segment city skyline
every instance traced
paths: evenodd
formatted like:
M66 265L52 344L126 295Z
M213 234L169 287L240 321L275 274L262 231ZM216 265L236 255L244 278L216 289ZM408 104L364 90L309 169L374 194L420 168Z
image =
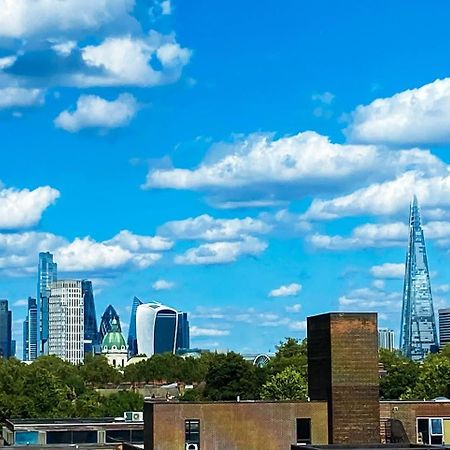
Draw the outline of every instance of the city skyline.
M117 8L103 16L92 3L85 22L76 21L76 1L67 0L62 22L45 3L23 0L42 21L24 20L22 12L9 5L8 23L0 22L0 129L2 136L0 159L0 298L9 299L18 354L23 355L22 332L29 296L36 296L37 254L52 252L60 279L92 280L97 316L110 304L115 306L127 337L133 298L160 302L189 313L192 346L250 353L271 351L286 336L304 338L306 317L324 311L379 311L380 327L392 329L399 337L405 252L408 242L408 209L411 196L417 194L422 208L435 309L449 307L450 275L445 271L449 258L450 226L450 137L447 125L450 114L450 63L444 58L450 37L447 25L450 7L444 4L422 5L381 0L376 6L351 0L342 6L330 1L288 2L282 9L277 2L183 2L179 0L117 0ZM410 29L424 30L412 35Z

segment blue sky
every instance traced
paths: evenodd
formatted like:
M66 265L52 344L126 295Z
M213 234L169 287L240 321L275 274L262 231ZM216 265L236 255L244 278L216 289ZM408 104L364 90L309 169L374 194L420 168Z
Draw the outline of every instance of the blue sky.
M94 280L98 316L111 302L127 325L134 294L146 301L158 300L190 313L193 346L253 352L271 350L284 336L304 337L306 315L333 310L378 310L381 325L399 329L403 265L406 249L409 202L415 192L422 207L436 309L448 305L450 222L450 125L450 61L448 56L450 7L447 2L365 1L295 1L117 0L0 0L0 297L9 299L13 307L15 336L20 346L25 298L35 295L37 252L52 251L59 266L59 278L86 278Z

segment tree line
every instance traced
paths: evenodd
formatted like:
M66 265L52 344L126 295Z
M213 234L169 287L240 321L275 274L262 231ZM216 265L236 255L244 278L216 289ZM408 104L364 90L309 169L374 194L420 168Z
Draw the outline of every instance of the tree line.
M162 354L125 367L123 373L110 366L104 356L88 357L84 364L75 366L54 356L42 356L31 364L25 364L15 359L0 359L0 422L8 418L37 418L122 416L125 411L138 411L143 409L143 397L133 389L136 385L155 382L166 383L180 382L194 387L183 392L179 399L187 401L251 399L276 400L303 400L307 398L307 342L288 338L277 347L276 355L263 368L254 366L240 355L232 352L227 354L205 353L198 358L185 358L170 354ZM380 380L380 399L431 399L441 396L450 397L450 346L440 353L428 356L423 363L416 363L404 357L398 352L380 350L380 359L385 371ZM108 395L104 395L99 388L118 388Z

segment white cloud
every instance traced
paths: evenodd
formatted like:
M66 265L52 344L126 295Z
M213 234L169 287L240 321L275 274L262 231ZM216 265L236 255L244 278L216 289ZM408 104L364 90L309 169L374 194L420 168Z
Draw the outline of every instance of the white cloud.
M123 240L120 233L108 241L98 242L90 237L76 238L70 242L64 238L50 233L36 232L25 232L23 233L0 233L0 269L9 275L15 273L26 274L35 273L36 255L42 251L51 251L55 256L59 272L82 272L113 271L126 268L144 269L158 261L161 257L161 253L156 252L167 249L160 246L147 245L131 246ZM136 240L152 239L152 237L136 236Z
M161 2L162 14L165 15L170 15L172 11L171 1L169 0L165 0Z
M350 308L353 310L377 310L381 309L391 311L397 311L401 310L402 302L402 292L387 292L381 289L359 288L351 291L345 295L340 297L338 301L341 309L347 310Z
M56 43L51 47L55 52L62 56L67 56L71 54L73 50L75 50L77 46L77 42L72 40L67 40L69 41L64 41Z
M434 286L432 290L433 290L434 293L446 293L450 292L450 285L448 284L441 284L443 285L438 285Z
M297 283L292 283L288 285L283 285L278 288L273 290L268 293L269 297L279 297L294 296L298 295L302 288L302 285L301 285Z
M76 132L84 128L95 128L108 129L122 127L126 126L133 119L139 108L137 101L131 94L122 94L115 100L109 101L94 95L83 95L79 97L76 108L73 112L65 111L61 112L55 120L56 126L70 132Z
M159 279L152 284L152 288L155 290L168 290L172 289L175 285L175 283L163 279Z
M368 215L392 215L401 212L408 215L408 206L412 193L416 194L422 207L429 208L450 208L450 176L446 167L444 172L440 175L427 177L422 173L414 171L409 171L392 180L381 183L376 183L347 195L328 200L315 199L303 217L306 220L329 220L347 216Z
M294 313L299 313L301 310L301 304L294 304L290 306L286 306L285 309L287 312Z
M174 35L165 35L152 31L147 38L138 38L127 36L109 38L99 45L90 45L81 49L81 55L84 62L88 67L98 70L100 74L90 74L84 73L73 76L72 83L78 86L111 86L122 85L153 86L175 81L180 77L182 68L190 61L191 51L186 48L182 48L176 41ZM156 58L162 66L159 71L152 66L152 58Z
M336 96L332 93L328 91L325 92L312 95L312 99L313 101L317 101L324 104L328 105L332 103L335 97Z
M370 270L371 275L376 278L387 279L403 279L405 272L405 264L397 263L383 263L385 264L373 266Z
M13 0L0 0L0 36L14 38L26 38L37 34L51 37L80 30L85 31L97 31L101 26L121 20L131 20L130 14L134 6L134 0Z
M312 193L336 191L337 187L342 189L372 180L385 179L403 170L419 168L427 173L443 172L447 168L440 160L427 151L416 149L392 152L375 146L345 145L331 143L328 138L310 131L278 139L266 134L253 134L232 144L218 144L213 147L209 156L195 169L154 169L149 172L143 188L167 188L211 191L215 204L233 202L238 207L237 201L264 201L274 202L283 198L302 197Z
M4 188L0 183L0 229L14 229L28 227L35 225L40 221L43 213L49 206L53 204L60 195L59 191L48 186L39 187L33 190L26 189Z
M44 91L40 89L31 89L16 87L9 87L5 88L0 88L0 109L3 109L15 107L17 108L22 107L29 107L38 105L42 105L44 102ZM1 64L0 69L1 71Z
M394 223L382 224L366 224L359 226L354 229L349 237L345 237L337 235L332 236L316 233L308 237L308 240L314 247L329 250L346 250L366 248L391 247L403 247L407 245L408 233L408 225L399 222Z
M197 265L203 264L207 265L214 264L224 264L234 262L241 256L256 256L263 252L267 247L266 243L256 238L250 236L238 241L225 242L227 241L204 244L188 250L182 255L177 256L174 261L178 264Z
M427 84L417 89L410 89L397 94L389 98L377 99L367 106L359 105L351 116L351 123L345 132L350 142L408 145L446 144L450 142L450 129L448 125L450 121L450 77Z
M307 327L307 323L306 320L302 320L304 321L293 321L289 323L288 328L292 330L299 331L306 331Z
M165 237L157 236L143 236L134 234L127 230L122 230L110 240L104 242L108 245L116 245L134 252L151 251L162 251L171 249L173 246L173 242Z
M262 221L248 217L241 219L216 219L206 214L193 218L189 218L184 220L168 222L158 229L160 233L179 239L216 241L221 240L230 240L237 239L245 235L253 233L266 233L270 231L271 227Z
M207 337L226 336L230 334L229 330L216 329L212 328L203 328L195 326L191 326L190 329L190 335L193 337L199 337L203 336Z

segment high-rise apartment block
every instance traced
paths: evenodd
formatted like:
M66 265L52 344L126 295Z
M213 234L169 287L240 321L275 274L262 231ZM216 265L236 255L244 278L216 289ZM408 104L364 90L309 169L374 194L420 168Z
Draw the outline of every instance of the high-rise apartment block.
M393 330L384 328L382 328L378 330L378 345L380 349L386 349L392 351L394 350L395 346L395 334Z
M445 345L450 344L450 308L444 309L438 309L439 325L439 330L440 348L442 349Z
M37 300L33 298L29 297L28 302L27 316L23 324L23 361L32 361L36 359L39 355L38 332L38 311Z
M52 284L49 300L48 352L74 364L78 364L84 362L84 299L83 295L82 282L77 280L61 280Z
M0 357L7 358L12 357L12 312L8 308L8 300L0 300Z
M40 343L39 353L46 354L48 353L48 347L47 343L49 335L49 306L50 288L52 284L57 281L57 264L53 260L53 255L48 252L39 252L38 274L37 297L38 315L39 319L38 340Z
M404 355L416 361L422 360L427 354L438 350L438 342L433 304L429 271L425 242L417 198L414 196L410 209L409 230L409 241L406 259L401 325L400 330L400 349Z

